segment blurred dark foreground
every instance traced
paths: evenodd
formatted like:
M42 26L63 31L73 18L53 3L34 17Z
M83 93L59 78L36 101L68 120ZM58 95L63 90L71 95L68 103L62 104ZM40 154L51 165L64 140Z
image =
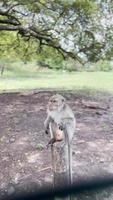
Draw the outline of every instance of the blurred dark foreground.
M86 181L82 181L75 183L71 186L67 187L52 188L50 189L44 188L44 189L34 193L26 193L28 194L22 193L21 195L17 196L4 197L4 199L11 200L51 200L57 197L61 199L69 195L71 195L71 200L102 200L107 199L112 200L113 198L113 175L109 175L111 176L106 176L90 179Z

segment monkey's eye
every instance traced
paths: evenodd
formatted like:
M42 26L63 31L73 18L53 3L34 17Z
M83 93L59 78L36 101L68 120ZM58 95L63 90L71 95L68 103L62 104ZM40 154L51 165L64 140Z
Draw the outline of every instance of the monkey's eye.
M53 100L50 100L51 103L55 103L57 101Z
M56 103L56 100L53 100L53 103Z

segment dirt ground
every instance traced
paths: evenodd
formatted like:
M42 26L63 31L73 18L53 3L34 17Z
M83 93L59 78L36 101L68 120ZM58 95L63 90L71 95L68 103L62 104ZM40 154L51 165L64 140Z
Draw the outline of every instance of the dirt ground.
M0 94L0 198L6 196L10 196L16 193L20 193L21 191L30 192L45 186L52 185L51 155L50 149L41 149L41 145L45 146L49 139L49 136L44 134L44 127L43 123L46 116L46 106L50 96L56 93L51 91L33 91L35 92L14 93ZM74 137L72 146L73 152L73 178L75 182L90 177L95 177L99 175L112 174L113 176L113 96L109 94L97 94L93 96L80 92L76 93L64 92L59 92L65 96L69 104L72 108L76 117L77 123L77 130ZM97 102L97 106L88 106L91 105L96 105Z

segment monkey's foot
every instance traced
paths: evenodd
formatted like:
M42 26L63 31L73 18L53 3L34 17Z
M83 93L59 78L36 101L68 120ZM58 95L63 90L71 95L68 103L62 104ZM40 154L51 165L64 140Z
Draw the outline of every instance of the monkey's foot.
M49 147L53 147L53 144L47 144L46 147L47 150Z
M55 138L52 138L48 143L46 146L48 150L49 145L50 146L54 146L52 145L56 142Z

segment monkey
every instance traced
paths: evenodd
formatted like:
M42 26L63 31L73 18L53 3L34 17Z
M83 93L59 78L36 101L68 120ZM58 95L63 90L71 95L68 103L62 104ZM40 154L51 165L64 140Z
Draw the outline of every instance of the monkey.
M50 97L47 108L47 117L44 123L45 129L46 134L50 133L51 137L51 139L47 145L47 149L51 144L51 148L55 142L58 142L63 141L62 145L67 144L68 144L68 154L69 164L69 168L70 184L72 184L72 173L71 169L72 155L71 147L70 147L73 137L76 127L76 120L73 112L69 105L67 104L66 100L62 95L58 94L57 94Z
M49 132L51 136L51 139L47 145L47 149L48 148L50 144L52 147L54 143L57 142L63 141L62 143L63 145L67 143L68 145L68 155L69 163L69 167L70 185L72 182L72 172L71 170L72 154L70 146L73 138L76 127L76 120L73 112L69 105L67 104L66 100L62 95L58 94L51 96L50 98L47 107L47 117L44 123L45 129L45 131L48 135Z
M47 117L44 123L45 129L46 134L50 133L51 135L51 139L48 144L47 147L50 145L52 145L56 142L61 141L67 139L70 145L75 131L76 125L76 120L73 112L69 105L66 102L66 100L62 95L58 94L57 94L50 97L47 107ZM64 134L65 132L66 134L66 135Z

